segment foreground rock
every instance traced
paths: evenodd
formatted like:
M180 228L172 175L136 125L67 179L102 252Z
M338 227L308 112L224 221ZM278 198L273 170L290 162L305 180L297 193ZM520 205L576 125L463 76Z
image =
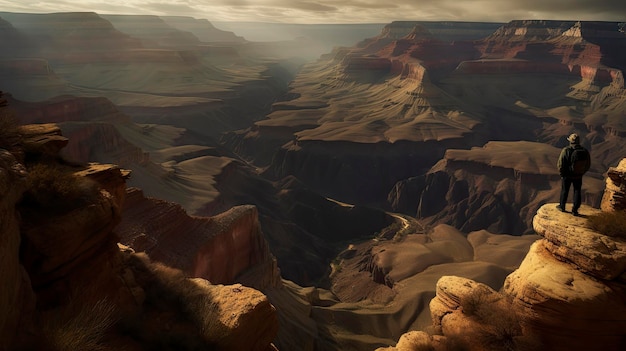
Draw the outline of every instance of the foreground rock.
M513 305L517 310L525 328L524 333L539 337L543 346L552 350L587 350L597 348L605 350L618 350L624 346L626 325L626 306L624 302L623 284L615 281L598 279L588 275L551 255L544 242L539 242L532 247L527 257L518 270L508 277L503 289L503 293L513 297Z
M121 219L121 211L126 195L124 183L129 173L114 165L91 164L78 166L59 161L58 151L66 142L55 125L27 126L21 130L26 136L21 141L26 162L25 166L11 153L0 149L0 199L2 280L0 291L0 350L84 350L107 349L143 350L150 349L173 350L188 349L251 350L259 351L272 350L278 327L276 311L265 295L254 289L237 285L214 285L203 279L188 279L178 270L151 262L147 257L117 243L118 239L114 229ZM213 225L229 228L229 222L222 220ZM237 269L237 260L243 262L240 256L229 263Z
M573 218L570 214L561 212L553 206L545 205L539 209L534 219L534 227L537 233L545 238L544 248L561 261L570 262L583 272L595 278L605 280L613 280L618 278L626 272L626 241L610 237L600 233L590 228L586 219L578 217ZM588 216L599 213L599 210L585 207L583 213Z
M606 180L606 189L602 203L602 210L605 211L626 210L626 160L622 160L617 167L610 168L607 174L608 176Z
M535 231L544 238L533 244L518 269L507 277L500 292L493 290L484 284L462 277L443 277L438 281L436 297L430 302L434 333L412 332L403 336L395 347L387 350L420 350L425 347L437 350L445 350L452 345L461 346L468 350L502 349L563 350L622 350L626 345L626 283L624 278L626 267L626 241L620 237L610 237L594 230L586 217L598 215L602 211L583 205L580 210L582 216L578 217L558 211L555 203L549 203L539 208L533 222ZM622 162L619 167L610 169L602 208L611 211L622 211L618 193L623 175Z

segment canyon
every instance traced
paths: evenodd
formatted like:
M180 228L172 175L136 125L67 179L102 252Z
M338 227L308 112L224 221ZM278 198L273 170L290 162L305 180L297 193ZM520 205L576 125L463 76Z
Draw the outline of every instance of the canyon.
M4 245L7 277L15 288L2 290L4 318L0 323L3 339L28 347L28 335L48 335L32 320L65 310L77 290L99 291L78 304L109 300L121 314L106 345L145 349L161 341L145 337L148 332L200 347L239 350L370 350L396 344L398 350L459 339L459 330L493 331L462 313L460 300L480 289L494 305L512 306L525 323L516 336L532 337L543 328L558 328L557 316L532 317L550 307L527 300L542 295L541 279L529 282L530 270L547 263L602 291L620 285L621 257L612 276L583 276L597 260L580 262L579 244L553 227L586 227L582 219L554 212L561 180L554 164L570 133L577 132L592 155L592 170L584 177L583 215L620 209L622 195L620 169L611 169L605 186L605 172L623 158L626 93L624 83L626 37L618 22L514 21L507 23L435 22L394 22L387 25L280 27L308 37L255 43L206 21L187 17L111 15L88 13L24 14L0 12L0 35L7 50L0 51L0 89L9 93L2 111L19 118L24 150L2 155L3 179L2 221L8 224ZM72 168L75 175L102 190L89 194L89 204L57 217L40 218L48 209L33 210L23 196L33 164L50 162ZM563 339L583 331L599 334L581 318L576 326L541 342L557 349ZM623 295L598 296L598 309L623 308ZM609 349L625 340L617 328L601 341ZM207 321L192 312L205 304L218 322ZM583 311L576 303L556 312L566 315ZM573 272L554 260L572 262L584 273ZM183 302L158 298L162 290ZM328 32L342 45L332 48ZM565 289L563 301L577 293Z

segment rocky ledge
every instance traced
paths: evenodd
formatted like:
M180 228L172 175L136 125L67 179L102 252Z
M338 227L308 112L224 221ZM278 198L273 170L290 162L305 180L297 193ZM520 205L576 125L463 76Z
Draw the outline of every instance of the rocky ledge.
M602 211L621 210L626 210L626 158L619 163L618 167L612 167L608 170L606 184L606 188L602 203Z
M518 269L509 275L500 291L495 291L485 284L461 277L445 276L438 281L435 298L429 303L434 327L429 332L412 331L402 336L396 346L378 350L449 350L452 346L466 350L592 350L623 350L626 344L626 240L622 237L607 236L592 228L589 218L603 212L624 211L620 201L621 181L626 174L626 160L622 160L619 166L610 170L602 210L583 205L580 210L581 217L559 211L554 203L548 203L539 208L533 220L533 228L542 238L534 243Z
M147 253L153 260L181 270L187 275L206 279L215 284L231 284L241 282L259 289L280 284L280 277L275 258L271 253L261 231L257 208L251 205L237 206L221 214L211 217L190 217L180 205L162 200L145 197L140 189L129 188L120 226L116 230L122 243L131 246L134 250Z
M239 285L214 285L201 278L188 279L181 271L152 261L145 255L118 243L117 226L122 218L129 172L115 165L92 164L76 165L62 160L58 153L67 143L56 124L21 126L19 149L13 153L0 148L0 273L0 350L86 350L121 349L132 351L152 349L275 350L271 342L276 338L278 323L276 311L265 295L254 289ZM271 256L262 256L267 250L267 245L260 235L250 237L246 233L256 234L260 233L256 209L244 206L234 214L213 219L196 219L206 225L205 237L210 239L217 233L227 238L218 245L203 244L197 247L218 258L235 274L263 258L272 270L276 268ZM219 249L241 252L238 257L230 257ZM258 251L235 250L231 247L260 247ZM241 216L249 221L237 221Z

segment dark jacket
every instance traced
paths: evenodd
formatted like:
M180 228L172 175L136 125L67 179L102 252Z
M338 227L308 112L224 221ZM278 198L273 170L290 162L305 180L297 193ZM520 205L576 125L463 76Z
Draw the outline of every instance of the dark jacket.
M571 144L568 146L563 148L557 162L557 168L561 176L567 178L578 179L582 178L582 174L577 175L573 174L570 168L571 164L570 163L572 152L576 149L580 149L587 150L579 144ZM590 167L590 159L588 158L586 162L585 169L585 173Z

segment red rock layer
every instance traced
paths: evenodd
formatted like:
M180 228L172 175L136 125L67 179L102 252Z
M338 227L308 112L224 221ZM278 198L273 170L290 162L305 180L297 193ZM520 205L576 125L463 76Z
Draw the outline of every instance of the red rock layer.
M31 103L13 100L10 101L11 107L20 118L21 124L38 123L59 123L73 121L81 122L90 121L114 121L119 122L130 121L129 117L120 113L112 102L106 98L100 97L89 98L89 97L61 96L43 102Z
M238 206L222 214L212 217L190 217L179 205L160 200L144 197L139 189L130 189L127 198L123 213L123 219L117 230L123 243L132 247L136 250L145 252L154 260L182 270L188 275L206 279L215 284L229 284L237 281L248 280L254 287L269 286L280 283L275 261L271 254L260 229L257 210L252 206ZM255 273L247 276L245 274L252 271Z

